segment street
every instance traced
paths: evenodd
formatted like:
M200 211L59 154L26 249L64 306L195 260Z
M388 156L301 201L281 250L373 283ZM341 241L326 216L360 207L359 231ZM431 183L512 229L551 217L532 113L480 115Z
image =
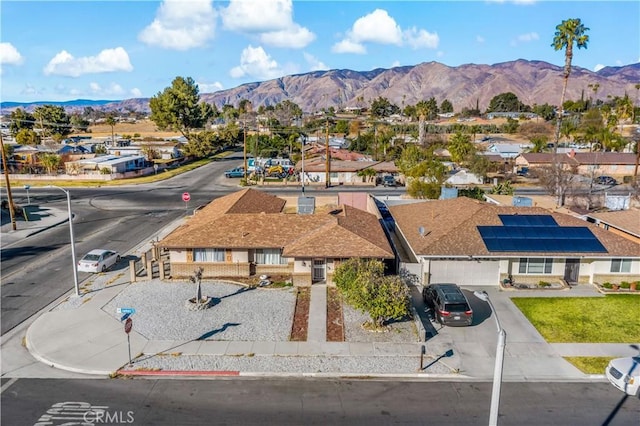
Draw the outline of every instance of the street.
M491 383L464 382L291 379L235 379L205 380L90 379L74 380L22 379L10 383L3 379L1 424L18 426L39 424L60 425L73 420L94 423L146 425L352 425L397 424L480 425L488 423ZM499 421L501 425L537 426L546 425L634 425L640 418L640 400L625 396L607 383L530 383L505 383L503 387Z

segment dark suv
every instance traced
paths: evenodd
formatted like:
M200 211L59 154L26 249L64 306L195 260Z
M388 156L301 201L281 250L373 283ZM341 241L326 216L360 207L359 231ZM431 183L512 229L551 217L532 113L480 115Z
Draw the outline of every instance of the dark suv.
M473 312L464 294L458 285L450 283L432 284L424 287L422 293L424 302L432 312L435 319L442 325L459 326L468 326L472 324L473 318Z

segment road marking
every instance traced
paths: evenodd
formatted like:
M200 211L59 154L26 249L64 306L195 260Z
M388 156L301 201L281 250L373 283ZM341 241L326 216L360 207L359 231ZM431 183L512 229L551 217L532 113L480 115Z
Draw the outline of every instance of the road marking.
M12 378L3 385L0 388L0 394L5 393L3 392L7 389L14 383L19 379L15 378Z

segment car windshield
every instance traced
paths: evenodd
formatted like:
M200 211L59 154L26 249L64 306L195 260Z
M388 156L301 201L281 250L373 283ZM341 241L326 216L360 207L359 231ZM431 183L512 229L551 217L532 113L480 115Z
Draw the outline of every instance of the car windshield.
M100 256L95 254L88 254L84 256L82 260L89 261L96 261L100 259Z

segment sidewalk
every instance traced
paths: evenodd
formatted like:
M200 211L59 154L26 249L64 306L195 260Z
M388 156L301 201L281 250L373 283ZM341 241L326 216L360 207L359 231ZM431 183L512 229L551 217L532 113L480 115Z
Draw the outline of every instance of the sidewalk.
M24 207L29 211L29 220L26 220L22 213L17 213L16 222L16 230L14 230L10 219L9 211L2 209L1 213L0 238L3 249L31 235L39 233L68 221L68 211L48 206L44 207L38 205L32 204Z

